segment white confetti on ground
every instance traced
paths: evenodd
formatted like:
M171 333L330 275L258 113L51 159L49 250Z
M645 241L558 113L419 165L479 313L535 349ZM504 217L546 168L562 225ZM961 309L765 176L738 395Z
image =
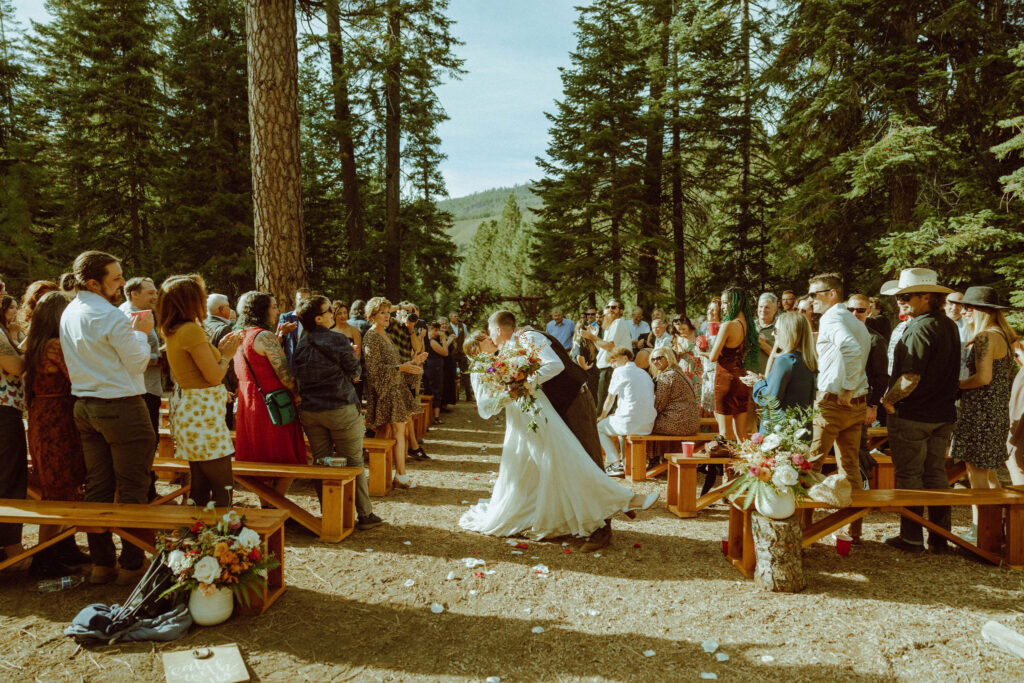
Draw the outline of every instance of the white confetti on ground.
M544 628L540 626L536 626L531 629L531 631L535 634L539 634L544 633Z
M445 608L441 604L437 603L432 603L430 606L430 611L435 614L439 614L443 612Z

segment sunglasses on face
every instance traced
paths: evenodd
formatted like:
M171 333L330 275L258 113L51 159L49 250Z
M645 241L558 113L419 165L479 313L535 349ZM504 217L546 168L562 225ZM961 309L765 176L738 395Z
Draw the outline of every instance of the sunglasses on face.
M919 296L919 294L911 293L900 294L896 295L897 301L904 303L909 302L913 298Z
M868 309L863 307L847 307L849 312L862 314L868 311Z
M829 289L819 289L821 290L812 291L808 292L808 296L815 299L818 295L832 291Z
M652 356L650 361L654 362L662 360L666 360L666 356Z

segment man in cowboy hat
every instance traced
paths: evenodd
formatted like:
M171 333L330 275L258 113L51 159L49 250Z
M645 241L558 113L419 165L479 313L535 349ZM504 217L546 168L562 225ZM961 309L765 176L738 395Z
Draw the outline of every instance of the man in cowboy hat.
M944 312L945 297L954 290L938 285L936 272L925 267L902 270L897 284L882 290L881 294L896 296L901 314L908 316L909 321L894 351L890 384L880 404L889 415L887 423L897 489L949 489L944 461L957 415L956 408L960 354L960 338L957 326ZM886 539L885 543L903 551L916 553L924 550L922 526L902 517L899 535ZM928 519L943 529L950 529L950 507L929 507ZM928 547L934 554L948 551L947 539L930 532ZM920 516L921 507L907 507Z

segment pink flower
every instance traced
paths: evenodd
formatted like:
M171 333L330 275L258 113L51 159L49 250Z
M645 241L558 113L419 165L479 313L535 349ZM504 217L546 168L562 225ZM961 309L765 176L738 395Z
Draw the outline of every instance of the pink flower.
M749 472L752 476L759 477L761 470L761 466L754 465L749 468Z
M792 458L793 464L798 465L796 466L801 466L805 461L804 457L800 454L795 454Z
M750 440L753 444L758 445L762 443L764 439L764 435L759 432L755 432L750 438Z
M799 466L802 471L807 471L811 469L811 463L805 460L799 465Z

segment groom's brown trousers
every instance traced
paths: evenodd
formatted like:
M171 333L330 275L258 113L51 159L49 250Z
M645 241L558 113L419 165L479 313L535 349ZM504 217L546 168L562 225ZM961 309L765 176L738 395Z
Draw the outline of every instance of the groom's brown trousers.
M597 413L593 398L586 386L583 386L576 398L569 406L563 418L569 428L578 439L599 469L604 473L604 458L597 429Z

